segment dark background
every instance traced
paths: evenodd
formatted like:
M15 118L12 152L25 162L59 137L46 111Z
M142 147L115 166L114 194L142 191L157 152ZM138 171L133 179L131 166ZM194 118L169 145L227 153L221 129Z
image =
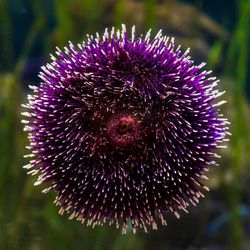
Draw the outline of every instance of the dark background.
M250 196L249 192L250 152L250 111L249 107L250 87L249 67L250 47L250 0L196 0L190 1L158 0L117 0L0 0L0 249L49 249L112 249L117 250L124 249L186 249L190 250L199 249L250 249ZM179 220L168 214L168 226L160 227L158 231L152 231L147 234L139 232L135 235L130 231L124 236L120 231L108 226L91 229L75 221L68 220L66 216L58 216L58 209L53 203L56 194L45 195L41 193L43 187L33 187L36 177L28 176L22 166L28 163L22 156L26 153L27 137L20 122L21 103L25 103L29 85L39 85L38 74L41 66L46 62L56 46L63 47L70 41L77 43L85 39L87 33L103 32L105 27L120 27L120 23L125 23L128 30L135 23L137 34L144 33L150 28L155 35L160 27L166 35L176 37L176 43L180 43L184 49L190 47L193 58L197 64L203 61L207 62L207 68L212 69L221 80L220 88L227 91L224 97L228 102L222 110L231 122L230 129L231 135L229 147L221 152L220 166L210 170L207 183L211 190L197 207L190 208L189 214L184 214Z

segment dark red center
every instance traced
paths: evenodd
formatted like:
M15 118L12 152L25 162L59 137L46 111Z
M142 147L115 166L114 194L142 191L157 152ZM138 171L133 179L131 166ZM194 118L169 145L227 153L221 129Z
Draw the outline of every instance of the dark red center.
M133 143L138 139L139 135L139 126L138 122L135 117L134 117L130 115L120 115L112 118L108 124L107 129L108 136L111 141L115 146L124 147L125 147L132 144Z

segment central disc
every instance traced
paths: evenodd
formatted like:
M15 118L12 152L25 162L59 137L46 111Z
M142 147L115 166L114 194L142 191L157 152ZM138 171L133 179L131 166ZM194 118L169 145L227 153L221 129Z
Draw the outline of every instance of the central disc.
M119 115L114 117L113 117L108 124L107 129L108 136L111 141L115 146L124 147L134 143L139 137L139 126L138 122L135 117L134 117L130 115Z

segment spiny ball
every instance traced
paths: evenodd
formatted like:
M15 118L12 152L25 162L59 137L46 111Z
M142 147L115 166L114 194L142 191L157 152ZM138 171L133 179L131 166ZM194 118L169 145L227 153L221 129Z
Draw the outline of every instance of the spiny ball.
M39 87L31 86L32 94L28 96L27 111L22 114L28 118L24 122L29 135L30 163L24 167L30 169L29 173L39 175L35 185L47 183L44 193L53 190L57 193L55 202L60 208L60 213L68 213L70 217L93 226L107 223L122 227L124 233L130 221L134 233L138 227L147 232L147 226L157 229L157 221L166 224L166 213L170 211L179 217L179 210L186 210L190 203L196 204L201 196L204 189L208 189L202 182L209 167L215 164L216 152L228 133L227 121L220 112L219 106L224 102L216 99L223 94L216 89L218 81L215 77L209 76L211 72L200 69L206 64L195 65L189 55L189 50L183 53L180 47L174 46L174 39L162 35L160 30L154 38L150 39L150 32L136 38L134 26L131 35L126 32L124 24L121 31L113 29L104 31L104 35L87 36L87 40L75 46L71 43L61 51L58 47L55 56L51 55L51 62L42 67L40 74L41 82Z

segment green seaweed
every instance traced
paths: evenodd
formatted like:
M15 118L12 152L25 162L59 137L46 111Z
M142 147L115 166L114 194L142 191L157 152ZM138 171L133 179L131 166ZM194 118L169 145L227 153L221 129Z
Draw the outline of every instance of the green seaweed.
M118 0L115 5L114 16L114 23L116 28L120 28L120 25L124 22L124 18L125 4L125 0Z
M242 167L244 166L243 162L247 156L248 157L247 161L249 166L249 146L250 142L249 133L249 125L246 119L247 115L244 103L245 103L245 94L247 74L249 65L248 64L249 53L250 35L249 27L250 19L250 2L248 1L242 0L238 2L238 22L234 31L229 48L227 60L225 67L225 74L235 78L234 95L234 104L236 111L232 123L232 135L231 139L232 149L232 171L233 179L230 187L228 191L232 216L231 225L231 243L232 249L242 249L243 235L243 228L239 212L242 201L242 194L244 186L243 187L242 180L243 172L245 171Z
M145 15L145 28L146 30L150 28L154 29L156 24L156 1L154 0L146 0L145 3L145 11L144 9Z

